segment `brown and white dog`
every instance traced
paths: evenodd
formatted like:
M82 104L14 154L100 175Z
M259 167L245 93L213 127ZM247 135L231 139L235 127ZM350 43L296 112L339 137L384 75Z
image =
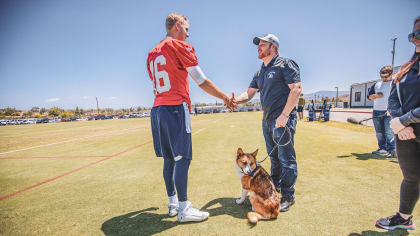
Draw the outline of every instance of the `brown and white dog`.
M238 147L237 154L235 163L235 167L242 185L242 194L241 198L236 200L236 204L242 204L247 196L248 192L251 192L250 196L250 200L254 212L248 212L248 219L250 223L256 223L261 219L272 219L277 218L280 208L280 197L274 185L270 176L263 167L257 164L256 158L258 151L258 149L252 153L244 153L242 149Z

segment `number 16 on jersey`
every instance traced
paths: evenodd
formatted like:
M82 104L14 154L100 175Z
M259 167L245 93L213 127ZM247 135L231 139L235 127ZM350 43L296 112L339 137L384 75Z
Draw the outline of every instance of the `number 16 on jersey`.
M161 93L169 91L171 87L170 81L168 73L164 70L158 70L158 64L161 66L166 65L166 58L162 55L158 55L155 59L150 61L150 72L152 73L154 89L154 93Z

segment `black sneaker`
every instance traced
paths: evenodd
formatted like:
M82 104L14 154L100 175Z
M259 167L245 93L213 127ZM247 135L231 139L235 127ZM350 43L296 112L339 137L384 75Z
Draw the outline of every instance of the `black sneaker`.
M293 205L294 205L295 202L293 198L282 198L280 204L280 212L284 212L289 211L290 207Z
M401 229L412 230L416 229L416 227L412 220L412 216L410 216L407 220L401 217L399 213L397 211L396 215L390 216L389 217L380 219L376 221L376 226L385 229L390 230Z

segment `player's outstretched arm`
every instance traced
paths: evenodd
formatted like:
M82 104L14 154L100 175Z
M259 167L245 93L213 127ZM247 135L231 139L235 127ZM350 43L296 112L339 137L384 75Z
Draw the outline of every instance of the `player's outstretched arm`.
M200 88L209 94L218 98L222 99L227 106L228 104L228 108L230 108L230 104L231 104L229 96L218 88L216 86L211 80L207 79L203 82L203 83L199 85Z
M212 81L208 79L207 78L199 66L192 66L194 67L190 67L186 68L186 69L191 77L197 84L199 87L209 94L218 98L222 99L227 107L232 111L234 108L231 100L227 94L218 89Z

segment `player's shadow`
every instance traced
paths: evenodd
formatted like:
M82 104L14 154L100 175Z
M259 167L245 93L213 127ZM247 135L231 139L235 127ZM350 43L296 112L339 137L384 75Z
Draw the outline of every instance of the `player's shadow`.
M156 207L152 207L145 209L129 213L109 219L103 223L101 229L105 235L153 235L164 231L178 225L178 221L170 221L164 219L171 218L166 214L158 214L150 212L159 209Z
M251 209L251 205L248 199L242 204L240 205L236 204L236 199L234 198L218 198L209 202L202 207L201 210L209 212L211 217L222 215L228 215L241 219L247 219L247 213L252 210Z
M397 229L397 230L382 232L374 231L370 230L364 231L363 230L361 234L357 233L352 233L347 236L389 236L404 236L409 235L408 231L406 230L401 229Z

